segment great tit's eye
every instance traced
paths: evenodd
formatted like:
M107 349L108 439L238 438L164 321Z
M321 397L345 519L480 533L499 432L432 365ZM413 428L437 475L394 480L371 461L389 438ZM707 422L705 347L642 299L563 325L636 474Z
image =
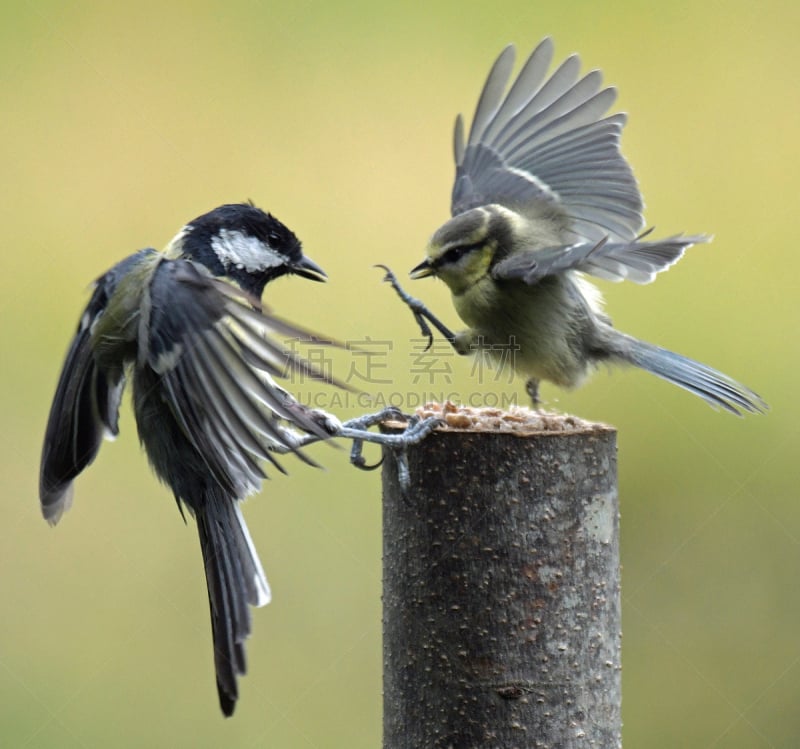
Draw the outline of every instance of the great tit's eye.
M465 255L474 250L478 249L482 245L479 243L475 243L471 244L468 244L456 246L449 249L441 256L439 263L440 265L453 264L457 262Z

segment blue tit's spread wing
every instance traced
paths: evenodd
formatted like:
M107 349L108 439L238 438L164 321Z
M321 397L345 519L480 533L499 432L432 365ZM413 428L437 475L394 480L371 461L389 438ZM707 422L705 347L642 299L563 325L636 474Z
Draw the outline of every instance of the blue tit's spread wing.
M453 216L477 206L496 202L521 213L539 204L562 213L575 237L596 243L606 237L614 241L632 241L643 227L641 195L631 169L619 150L619 139L626 115L603 116L617 96L614 88L602 88L602 75L596 70L579 79L580 60L575 54L566 59L548 79L546 75L553 55L553 42L547 37L534 50L506 95L502 97L513 68L514 46L507 47L496 61L484 86L466 144L461 116L457 119L454 137L456 176L452 197Z
M312 365L284 349L275 336L302 331L250 308L242 291L210 277L186 260L164 260L154 274L149 289L149 340L140 350L146 352L148 366L159 375L164 398L187 439L194 445L218 483L235 497L256 489L264 475L256 460L265 459L279 467L270 450L290 451L294 450L277 418L324 438L330 436L308 410L299 406L292 396L274 382L271 375L284 375L289 371L298 371L320 378L324 378ZM312 462L297 450L301 459Z
M659 241L645 241L641 238L628 242L616 242L605 239L595 242L584 242L569 246L552 247L516 253L501 260L492 269L492 276L497 280L520 280L532 286L546 276L573 270L584 272L611 281L629 280L639 284L645 284L654 280L656 274L668 268L679 260L687 249L694 244L708 241L708 237L701 235L688 236L676 235Z

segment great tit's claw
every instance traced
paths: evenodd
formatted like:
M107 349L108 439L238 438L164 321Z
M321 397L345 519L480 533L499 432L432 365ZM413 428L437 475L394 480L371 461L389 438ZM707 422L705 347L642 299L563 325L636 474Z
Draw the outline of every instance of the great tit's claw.
M410 474L406 452L408 447L418 443L442 423L441 419L434 417L423 419L413 415L409 416L402 414L398 408L390 407L378 412L351 419L343 424L336 436L354 440L349 459L353 466L361 470L374 470L381 466L384 459L373 465L368 465L362 453L364 443L369 442L391 449L394 453L398 469L398 479L401 489L405 493L410 486ZM406 428L400 434L387 434L368 431L370 427L389 420L402 420L406 422Z
M384 461L383 457L376 463L372 465L368 465L363 455L360 454L356 456L351 456L351 464L360 470L367 471L372 471L381 467Z

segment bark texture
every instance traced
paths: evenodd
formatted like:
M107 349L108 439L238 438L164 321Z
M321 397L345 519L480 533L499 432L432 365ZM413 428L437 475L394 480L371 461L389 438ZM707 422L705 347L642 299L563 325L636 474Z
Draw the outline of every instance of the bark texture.
M616 473L616 432L608 427L565 420L559 430L552 419L549 431L472 429L438 431L408 452L411 488L404 493L399 486L396 457L388 450L383 471L384 578L384 749L567 747L610 749L621 746L620 583Z

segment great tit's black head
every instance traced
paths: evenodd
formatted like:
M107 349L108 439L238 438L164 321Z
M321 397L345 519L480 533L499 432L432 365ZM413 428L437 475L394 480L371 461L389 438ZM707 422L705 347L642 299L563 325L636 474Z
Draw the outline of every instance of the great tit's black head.
M292 231L276 218L249 203L223 205L190 221L171 242L167 251L168 256L190 259L205 266L213 275L228 278L236 283L247 293L260 297L266 284L282 275L293 273L318 282L327 278L322 269L303 255L301 242Z

